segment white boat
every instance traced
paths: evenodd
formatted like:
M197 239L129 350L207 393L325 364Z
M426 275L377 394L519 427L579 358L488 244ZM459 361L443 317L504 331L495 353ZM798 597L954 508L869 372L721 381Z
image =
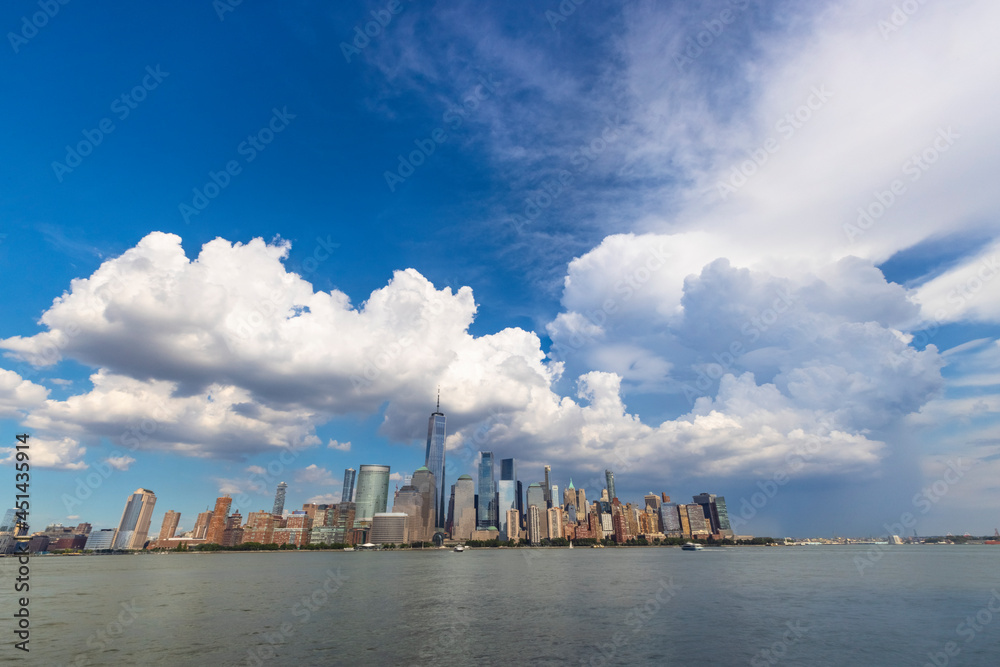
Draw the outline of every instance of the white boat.
M689 542L684 544L681 548L683 550L692 551L703 550L703 546L699 544Z
M465 548L464 545L458 545L454 547L453 551L458 552L464 552Z

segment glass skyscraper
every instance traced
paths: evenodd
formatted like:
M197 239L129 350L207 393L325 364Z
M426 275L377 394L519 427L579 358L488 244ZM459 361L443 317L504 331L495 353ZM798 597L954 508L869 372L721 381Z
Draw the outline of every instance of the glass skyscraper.
M361 465L357 479L357 483L355 527L369 526L375 514L386 512L389 483L390 467L383 465Z
M447 486L445 478L445 453L446 419L444 414L440 412L440 397L438 397L437 410L429 417L425 461L425 465L434 476L436 487L436 521L438 529L443 530L446 513L446 492Z
M498 529L501 535L506 535L507 531L508 511L512 509L517 510L516 493L516 482L513 480L501 479L497 484L497 517L499 521Z
M272 512L273 515L281 516L283 513L287 484L284 482L280 482L277 487Z
M481 452L479 467L478 489L479 499L477 521L477 530L483 530L497 526L497 516L496 487L494 473L494 460L492 452Z
M352 467L345 470L342 492L341 502L351 502L353 495L355 482L356 472Z
M156 497L154 493L147 489L140 488L133 493L127 501L114 538L113 549L141 549L144 545L147 538Z
M614 483L614 473L610 470L606 470L606 479L608 494L608 501L610 502L614 500L617 496L616 495Z

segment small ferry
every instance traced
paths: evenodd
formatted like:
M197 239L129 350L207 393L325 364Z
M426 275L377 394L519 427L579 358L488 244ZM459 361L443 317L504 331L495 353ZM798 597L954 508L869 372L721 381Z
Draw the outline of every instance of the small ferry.
M699 544L689 542L681 546L682 550L690 551L694 551L703 550L703 546Z
M455 552L464 552L466 546L462 545L456 545L453 550Z

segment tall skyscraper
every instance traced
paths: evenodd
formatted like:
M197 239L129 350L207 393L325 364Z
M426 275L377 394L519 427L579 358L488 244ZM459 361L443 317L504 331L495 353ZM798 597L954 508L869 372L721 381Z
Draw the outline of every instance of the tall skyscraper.
M719 521L716 504L716 495L707 493L702 493L697 495L693 496L693 502L701 507L703 512L704 518L710 532L714 534L719 532Z
M209 511L199 513L191 536L195 539L204 539L207 533L208 528L210 524L213 512Z
M452 533L453 540L469 540L476 527L475 500L475 484L471 476L466 474L459 477L455 485L454 498L454 523Z
M230 496L227 495L217 498L216 504L211 517L205 537L206 543L222 544L223 536L226 527L229 511L232 501Z
M570 505L576 507L577 499L576 491L571 478L569 485L565 490L564 489L562 507L566 508Z
M731 537L734 535L728 515L728 511L724 496L717 496L715 502L720 531L724 536Z
M18 510L15 508L7 509L2 520L0 523L0 533L13 533L17 522L17 516Z
M113 549L141 549L144 545L147 538L153 510L156 500L155 494L149 490L140 488L133 493L127 501L115 535L113 545Z
M479 504L478 508L477 525L477 530L485 530L491 527L496 527L497 522L496 515L497 506L495 497L496 491L494 472L494 461L492 452L481 452L479 467L478 486Z
M614 500L617 496L616 495L614 484L614 473L610 470L606 470L606 477L607 487L609 502Z
M425 466L430 470L434 477L436 485L436 520L438 524L437 528L443 530L446 513L446 492L447 486L445 478L445 453L446 419L444 414L440 412L440 394L439 392L436 411L429 417L425 461Z
M516 466L516 462L514 458L501 459L501 466L500 481L512 481L514 484L514 495L515 503L514 507L517 509L519 517L518 523L520 526L520 517L523 516L523 500L521 484L517 477ZM503 502L501 499L499 512L504 512L503 506Z
M582 487L577 490L576 497L577 517L579 521L586 522L589 511L589 507L586 498L585 489Z
M285 498L287 486L286 482L280 482L277 487L272 512L273 515L280 516L283 514Z
M357 483L355 527L368 527L376 513L384 513L387 507L389 483L390 467L383 465L361 465L358 476Z
M342 493L341 502L352 502L354 490L356 473L355 469L351 468L345 469Z
M552 506L553 500L551 495L550 478L551 466L546 465L544 468L544 484L543 489L546 506L545 508L540 507L544 516L544 510Z
M164 541L174 537L177 528L179 523L180 513L172 510L165 513L158 539Z
M497 484L497 517L499 521L498 529L502 536L507 534L507 526L509 519L509 513L512 509L516 513L517 511L515 495L516 491L515 481L501 479ZM517 515L516 524L520 525L519 515Z
M545 493L542 484L536 482L528 486L527 493L527 498L526 503L527 507L536 506L543 512L547 509L546 506Z
M415 471L412 477L411 484L419 494L420 500L419 523L408 527L409 541L431 541L438 523L436 516L437 504L437 486L433 474L427 467L423 466Z

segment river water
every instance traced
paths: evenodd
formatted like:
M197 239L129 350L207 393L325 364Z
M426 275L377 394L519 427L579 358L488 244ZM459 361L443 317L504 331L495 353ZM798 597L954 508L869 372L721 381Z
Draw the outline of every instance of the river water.
M308 552L190 554L31 558L30 654L14 650L12 632L0 653L0 663L15 658L29 665L448 665L499 664L579 665L1000 665L1000 547L966 546L728 548L686 553L676 548L592 549L518 549L368 553ZM17 607L6 583L2 613L8 620ZM11 582L9 557L0 566L4 582Z

